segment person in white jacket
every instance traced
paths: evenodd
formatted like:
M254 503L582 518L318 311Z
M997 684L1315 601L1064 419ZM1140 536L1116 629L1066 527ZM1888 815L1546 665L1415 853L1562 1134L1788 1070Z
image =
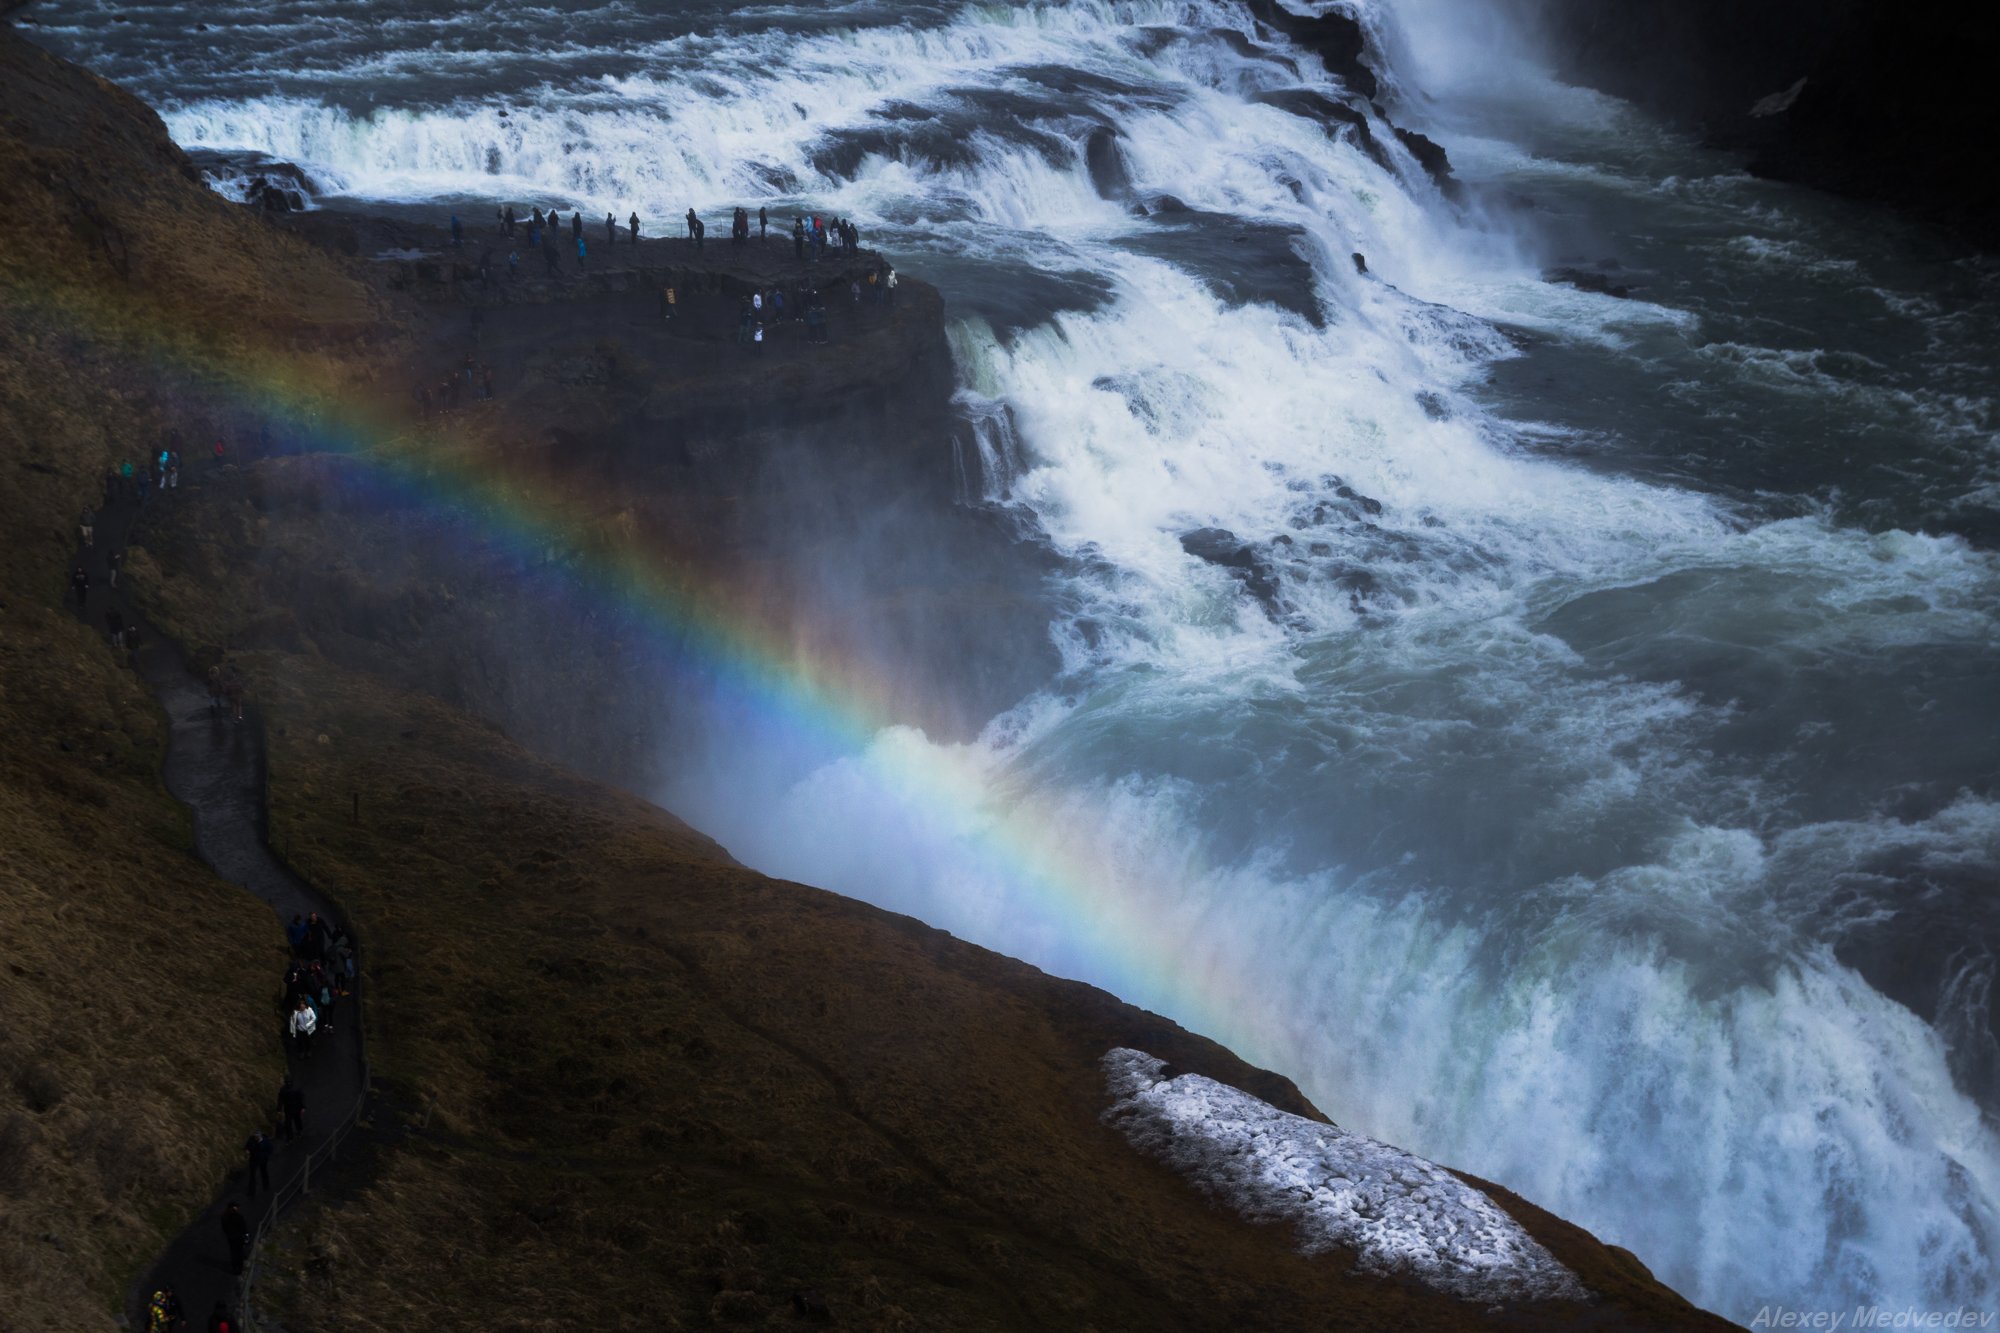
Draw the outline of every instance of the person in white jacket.
M298 1058L305 1059L310 1058L312 1039L318 1027L318 1019L313 1009L306 999L301 996L289 1018L288 1027Z

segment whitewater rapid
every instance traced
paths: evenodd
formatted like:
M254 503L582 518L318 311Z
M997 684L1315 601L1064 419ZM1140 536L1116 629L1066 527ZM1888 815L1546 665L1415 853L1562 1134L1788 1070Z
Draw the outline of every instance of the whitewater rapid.
M1764 1303L2000 1306L2000 1148L1991 1118L1993 921L1982 890L2000 864L1989 680L2000 655L2000 564L1952 527L1996 487L1992 402L1975 345L1992 324L1865 257L1848 231L1585 93L1534 89L1451 123L1436 35L1370 10L1391 115L1442 136L1477 189L1455 200L1314 60L1223 1L927 9L904 22L869 6L672 26L620 6L520 20L543 41L451 37L435 10L395 8L374 38L349 14L330 58L281 61L251 80L181 53L182 77L154 97L181 144L298 165L321 197L437 205L502 198L665 219L744 202L854 216L868 242L945 288L971 448L970 500L1016 510L1057 555L1059 678L960 747L896 727L835 761L769 734L689 764L662 799L758 868L869 898L1180 1018L1292 1077L1341 1124L1507 1185L1625 1247L1695 1300L1742 1319ZM1627 300L1542 280L1555 227L1652 254L1660 268ZM1251 547L1272 591L1188 552L1185 535L1220 528ZM1302 89L1356 105L1380 151L1272 97ZM1955 350L1957 370L1911 380L1895 350L1921 334ZM973 796L941 801L924 776L972 774ZM1871 472L1874 439L1912 485ZM1009 851L1034 823L1035 868ZM68 37L92 55L87 4Z

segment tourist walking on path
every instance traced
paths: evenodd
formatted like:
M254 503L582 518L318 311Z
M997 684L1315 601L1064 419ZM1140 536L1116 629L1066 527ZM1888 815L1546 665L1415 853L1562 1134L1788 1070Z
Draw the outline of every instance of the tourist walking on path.
M265 1130L259 1129L247 1138L244 1145L247 1161L245 1176L245 1194L253 1198L260 1188L268 1192L270 1188L269 1164L275 1149L275 1142Z
M234 662L223 664L221 672L221 686L224 700L230 711L233 722L240 723L243 719L243 704L245 689L245 683Z
M90 508L86 508L81 512L79 525L82 543L86 548L94 547L94 530L96 519L95 513Z
M282 1119L282 1130L287 1141L293 1141L303 1135L304 1094L288 1073L282 1082L278 1094L278 1104Z
M249 1226L238 1204L231 1202L226 1208L220 1219L220 1226L229 1251L231 1270L235 1275L242 1275L248 1254L250 1238Z
M630 215L629 222L631 243L635 246L639 243L640 227L640 220L636 210Z
M577 263L580 270L584 268L587 255L587 247L584 237L579 233L575 237Z
M288 1020L288 1030L293 1040L295 1052L301 1061L310 1060L313 1038L320 1024L305 997L300 996Z
M329 903L276 860L265 839L261 738L216 725L223 704L222 659L204 697L203 663L192 672L170 642L149 638L131 664L164 706L168 729L163 774L169 790L192 809L195 850L203 860L271 907L280 925L296 920L303 945L308 914L317 913L323 924L319 951L335 958L309 974L314 996L328 1007L352 993L355 974L353 945L334 924ZM131 1328L186 1331L190 1313L222 1308L219 1324L193 1317L220 1333L240 1333L241 1323L230 1315L239 1279L219 1262L216 1230L235 1230L225 1211L233 1200L252 1242L258 1205L243 1202L246 1194L274 1200L272 1169L280 1137L301 1140L306 1099L332 1109L326 1130L335 1130L368 1093L360 1024L335 1023L330 1009L311 1015L311 1062L292 1066L278 1097L284 1134L252 1132L242 1142L246 1170L224 1184L219 1197L170 1240L151 1264L123 1313ZM135 501L142 460L148 485L154 484L157 449L140 449L116 475L112 499L96 514L105 550L82 546L81 532L71 566L83 571L81 616L91 629L122 628L128 650L137 646L144 623L124 599L127 588L106 586L113 555L128 542L134 521L144 523ZM295 995L280 1011L288 1028L302 998ZM176 450L168 447L164 479L171 490ZM232 1264L249 1272L248 1247Z
M146 1313L146 1333L174 1333L187 1327L181 1304L171 1284L166 1284L155 1290L148 1302Z
M89 577L83 565L79 564L75 568L71 578L71 585L76 597L77 607L80 613L84 608L87 600L89 588Z
M581 219L580 210L575 210L572 215L571 228L573 239L581 240L583 232L583 224Z

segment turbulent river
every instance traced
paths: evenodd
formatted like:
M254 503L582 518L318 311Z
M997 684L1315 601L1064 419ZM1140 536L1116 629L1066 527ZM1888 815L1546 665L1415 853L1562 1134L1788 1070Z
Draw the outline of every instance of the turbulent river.
M962 746L895 726L847 755L759 731L661 796L756 867L866 897L1176 1016L1290 1076L1339 1122L1502 1182L1635 1252L1692 1299L1746 1320L1765 1302L2000 1307L2000 1058L1990 1006L2000 935L2000 464L1994 272L1874 212L1761 181L1605 98L1554 84L1524 51L1439 0L1363 10L1387 115L1444 143L1466 188L1451 198L1323 67L1229 2L681 7L364 0L118 6L62 0L29 10L31 35L145 95L223 189L273 162L299 167L320 205L460 207L483 220L501 198L663 220L740 203L831 211L949 300L972 501L1010 508L1057 562L1048 594L1060 673ZM1075 869L1053 886L996 849L992 826L1031 804ZM979 790L949 801L889 780L943 749ZM1379 154L1292 95L1304 88L1362 107ZM1182 537L1208 528L1246 545L1238 570L1191 555ZM1092 865L1126 877L1124 915L1093 903ZM1625 296L1548 280L1566 265Z

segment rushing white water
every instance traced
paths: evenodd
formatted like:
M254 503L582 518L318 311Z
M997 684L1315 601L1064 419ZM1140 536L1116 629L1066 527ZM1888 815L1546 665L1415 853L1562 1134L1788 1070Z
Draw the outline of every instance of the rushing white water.
M876 900L1186 1019L1294 1078L1343 1125L1501 1181L1636 1252L1690 1297L1742 1318L1761 1305L2000 1305L2000 1151L1989 1111L2000 1072L1990 1018L2000 821L1991 680L2000 656L2000 561L1965 535L1997 493L1991 303L1981 273L1904 260L1835 209L1746 179L1598 97L1545 86L1450 12L1368 10L1392 113L1438 131L1480 190L1449 200L1369 111L1374 157L1354 132L1284 108L1287 91L1346 96L1315 62L1222 1L945 8L899 23L866 8L675 28L622 10L520 12L542 41L470 40L443 15L393 10L382 38L340 28L340 54L303 73L245 81L183 56L189 77L161 108L182 143L300 164L326 195L422 202L501 197L664 218L738 202L830 208L949 294L963 400L979 418L985 499L1022 508L1061 557L1058 681L991 725L963 764L989 776L983 803L947 805L887 778L944 758L920 733L892 728L866 753L808 765L772 736L690 770L665 799L756 866ZM1126 866L1158 925L1138 958L1075 882L1054 903L991 845L991 827L1026 796L1077 813L1076 858ZM1541 264L1610 254L1633 300L1543 281ZM1254 552L1262 584L1188 553L1184 535L1222 528ZM69 41L99 42L81 7Z

